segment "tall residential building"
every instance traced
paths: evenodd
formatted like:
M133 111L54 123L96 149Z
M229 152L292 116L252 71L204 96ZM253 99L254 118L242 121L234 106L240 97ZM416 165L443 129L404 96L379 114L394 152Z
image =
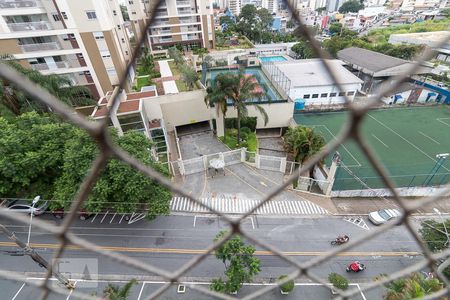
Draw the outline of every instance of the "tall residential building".
M267 9L269 12L273 13L277 13L278 11L278 1L276 0L262 0L261 5L262 7Z
M232 15L238 16L241 12L242 4L242 0L228 0L228 6L229 10L234 14Z
M425 9L429 9L438 8L441 2L440 0L404 0L401 6L401 10L411 11L416 10Z
M129 42L127 38L119 5L117 0L79 0L75 1L59 0L0 0L0 52L10 54L24 66L37 70L44 74L54 73L69 77L75 85L83 85L90 89L94 97L99 98L119 83L119 78L124 74L127 62L131 54Z
M145 31L146 21L149 17L150 7L150 0L140 1L141 0L125 1L125 2L130 20L131 26L136 40L139 40L144 32Z
M188 50L197 47L207 48L209 49L214 48L215 44L214 25L214 18L212 0L165 0L156 8L154 20L150 27L148 37L148 42L152 52L160 50L164 50L176 45L180 45ZM148 5L152 6L152 0L135 5L134 3L139 1L128 1L127 8L138 37L143 33L146 17L146 13Z

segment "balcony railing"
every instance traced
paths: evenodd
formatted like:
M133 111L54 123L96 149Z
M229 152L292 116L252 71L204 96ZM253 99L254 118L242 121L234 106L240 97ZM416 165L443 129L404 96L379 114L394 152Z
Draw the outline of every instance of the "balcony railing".
M66 61L54 62L56 63L50 65L46 63L32 64L31 65L32 68L39 71L46 70L50 70L68 68L75 68L82 67L78 60L73 60L71 59Z
M40 22L35 22L15 23L9 23L7 24L10 30L13 31L21 31L40 30L51 30L52 28L51 24L49 22L43 21L38 21Z
M185 15L194 13L189 9L185 10L178 9L178 14L181 15Z
M178 6L191 6L191 2L189 1L177 1L176 4Z
M47 43L25 44L21 45L22 51L25 52L43 51L50 50L58 50L62 48L59 43L55 42L49 42Z
M15 1L7 0L0 0L0 8L17 8L36 7L42 7L42 5L41 1L37 0L13 0Z
M191 18L181 18L180 17L179 22L184 24L185 23L199 23L198 19L195 17Z

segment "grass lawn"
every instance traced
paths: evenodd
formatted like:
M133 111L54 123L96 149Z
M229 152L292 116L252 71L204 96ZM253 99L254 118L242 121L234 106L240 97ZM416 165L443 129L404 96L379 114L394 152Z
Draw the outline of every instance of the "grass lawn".
M136 87L137 91L140 91L141 89L141 87L147 86L153 84L150 82L150 78L149 76L147 77L138 77L136 81Z
M225 135L226 135L226 139L222 136L218 138L223 142L231 149L235 149L240 148L237 144L237 130L233 129L227 129ZM245 142L241 140L241 147L246 147L249 152L256 152L257 148L257 141L256 134L254 133L250 133L247 138L246 142Z
M185 83L181 80L177 80L175 81L179 92L183 92L188 91L188 88Z
M173 61L168 61L169 66L172 72L173 76L179 75L180 73L180 72L174 61L172 60Z

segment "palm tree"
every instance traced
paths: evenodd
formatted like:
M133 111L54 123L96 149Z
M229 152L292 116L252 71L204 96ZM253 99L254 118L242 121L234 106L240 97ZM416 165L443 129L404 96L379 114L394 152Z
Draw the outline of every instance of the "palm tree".
M321 150L325 144L324 138L316 132L313 128L302 126L298 126L293 128L289 128L284 136L284 140L286 149L293 154L294 160L302 165L306 161L312 156ZM312 177L312 169L310 172L310 177Z
M103 292L103 296L105 300L126 300L128 297L132 287L136 282L136 281L137 280L133 279L127 283L122 287L117 286L109 284L108 285L104 290Z
M430 278L426 278L421 274L417 273L413 273L407 278L401 278L393 281L385 285L388 290L384 297L385 300L396 300L413 299L420 298L438 291L443 288L443 284L437 279Z
M34 82L42 87L58 98L63 102L70 106L82 106L95 104L95 101L91 97L89 89L82 86L74 86L69 78L67 77L54 74L47 75L43 75L38 71L24 68L16 62L10 61L6 61L6 63L11 66ZM38 102L31 99L13 84L0 79L0 103L2 107L7 109L16 115L26 111L49 112L50 108Z
M224 137L224 141L226 141L225 126L225 119L228 107L227 104L227 95L221 87L220 82L216 80L212 80L207 82L207 90L206 88L207 94L204 100L207 107L215 107L217 117L219 114L219 110L223 116L222 122L223 120Z
M199 77L199 76L196 70L195 70L191 67L187 65L184 65L180 66L181 77L182 79L188 87L189 90L192 90L194 86L194 84L198 81Z
M254 75L246 75L242 67L237 74L231 73L219 73L215 79L219 83L217 83L223 90L227 98L232 104L237 111L237 142L240 146L240 127L241 118L248 115L247 105L253 104L262 116L266 125L268 121L268 116L263 107L253 102L256 100L261 100L266 98L266 93L262 86L259 85L258 81Z

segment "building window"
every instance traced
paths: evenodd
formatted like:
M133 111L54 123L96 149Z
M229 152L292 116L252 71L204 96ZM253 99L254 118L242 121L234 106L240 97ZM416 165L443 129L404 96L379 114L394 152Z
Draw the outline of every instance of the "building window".
M125 43L125 39L123 38L121 38L122 43Z
M130 53L127 51L125 51L125 54L128 55Z
M96 12L94 11L86 11L86 14L89 20L92 20L97 19Z
M133 3L133 1L128 1L131 6Z
M336 97L337 94L335 92L331 92L333 93L330 93L330 97Z
M110 76L117 76L117 73L114 67L110 68L106 68L107 74Z
M121 26L119 25L117 25L117 27L120 31L121 30Z
M319 96L322 98L326 98L328 95L328 93L323 93Z
M61 18L59 14L57 13L52 13L52 16L55 22L60 21L61 21Z
M354 91L350 91L346 94L349 96L352 96L356 93Z
M137 13L133 11L132 14L135 15Z
M138 22L139 21L135 20L134 23L137 24Z
M117 16L117 14L116 10L114 10L112 11L114 16Z
M317 94L312 94L312 98L318 98L319 95Z
M61 14L64 20L65 18L67 21L68 18L66 12L61 12Z
M311 97L309 96L311 95L307 94L303 96L304 99L308 99Z
M345 92L339 92L339 96L342 97L340 96L345 96Z
M101 53L102 58L110 58L111 56L109 51L107 50L100 50L100 55Z
M103 32L99 31L95 31L97 32L93 32L93 34L95 38L95 39L100 40L100 39L104 39L104 37Z

